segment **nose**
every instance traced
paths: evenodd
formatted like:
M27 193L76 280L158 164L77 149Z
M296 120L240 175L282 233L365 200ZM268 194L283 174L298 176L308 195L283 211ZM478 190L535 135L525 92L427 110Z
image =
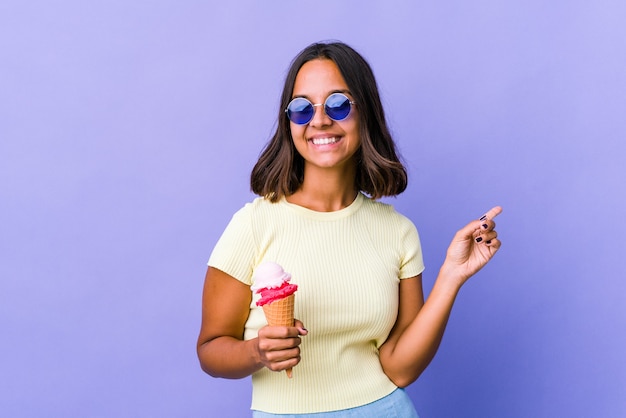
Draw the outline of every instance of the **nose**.
M324 104L321 103L317 104L313 104L314 112L313 119L309 122L310 126L317 127L317 128L327 126L332 124L332 119L329 118L325 111Z

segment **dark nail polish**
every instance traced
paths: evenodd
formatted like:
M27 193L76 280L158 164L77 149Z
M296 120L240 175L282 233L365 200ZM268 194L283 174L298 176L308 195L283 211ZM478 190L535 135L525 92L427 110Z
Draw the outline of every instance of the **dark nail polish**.
M483 221L487 219L487 216L485 215L481 217L480 220L481 221Z
M483 224L482 227L482 228L487 229L488 227L488 225L487 224Z
M490 240L485 242L487 244L491 244L492 241Z
M482 242L483 238L482 237L478 237L474 240L478 243Z

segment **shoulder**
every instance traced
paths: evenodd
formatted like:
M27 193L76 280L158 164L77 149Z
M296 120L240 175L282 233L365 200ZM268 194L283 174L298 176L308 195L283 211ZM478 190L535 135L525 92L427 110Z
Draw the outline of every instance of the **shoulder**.
M374 217L378 221L406 228L414 229L415 227L412 221L406 216L397 211L392 204L387 203L376 200L374 200L364 196L364 201L363 205L364 213L368 216Z
M275 203L263 197L258 197L247 203L237 211L234 214L231 221L241 225L251 228L263 227L277 222L284 217L284 206L280 201Z
M271 202L267 199L263 197L257 197L251 201L244 204L240 209L235 212L234 216L247 216L254 215L265 212L275 209L277 205Z

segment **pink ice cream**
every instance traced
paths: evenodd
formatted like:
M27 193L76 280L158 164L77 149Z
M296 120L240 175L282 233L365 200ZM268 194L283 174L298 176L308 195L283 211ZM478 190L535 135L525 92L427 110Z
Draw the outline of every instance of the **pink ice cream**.
M250 289L262 297L256 302L257 306L262 306L287 297L295 293L298 287L297 285L288 283L291 279L291 275L283 270L279 264L268 261L260 264L254 272L254 283Z
M290 284L291 275L283 270L281 266L273 262L264 262L257 267L254 273L254 282L251 288L254 292L261 295L261 299L256 302L257 306L261 306L269 326L294 326L294 315L295 293L298 287L294 284ZM286 368L286 374L290 379L292 376L292 368Z

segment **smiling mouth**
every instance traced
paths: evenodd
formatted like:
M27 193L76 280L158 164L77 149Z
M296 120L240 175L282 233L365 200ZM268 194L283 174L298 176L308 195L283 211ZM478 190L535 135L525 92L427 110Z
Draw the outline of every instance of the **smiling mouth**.
M327 145L337 143L340 139L340 137L329 137L325 138L312 138L310 141L315 145Z

